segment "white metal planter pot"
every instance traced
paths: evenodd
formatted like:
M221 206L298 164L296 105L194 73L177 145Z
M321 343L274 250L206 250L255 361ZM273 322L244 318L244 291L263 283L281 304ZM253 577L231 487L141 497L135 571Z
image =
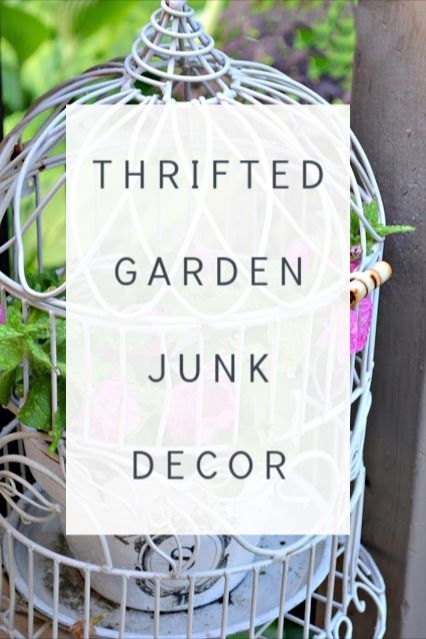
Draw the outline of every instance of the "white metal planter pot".
M174 578L160 589L160 608L161 612L186 610L188 606L189 587L187 577L180 578L179 575L204 573L205 577L199 580L194 589L193 607L207 605L223 595L223 585L218 577L211 573L216 570L237 568L229 578L230 591L241 582L246 573L239 568L254 562L256 546L260 541L259 537L243 537L240 544L237 537L221 535L199 536L159 536L151 537L132 535L124 537L114 536L67 536L67 543L74 557L82 561L104 566L167 575L174 572ZM22 440L26 457L38 464L30 470L38 485L50 499L61 507L58 515L60 532L65 536L65 456L61 454L50 454L46 440L35 435L35 431L25 426L20 427L29 436ZM155 611L155 580L135 579L128 583L126 603L129 607L147 611ZM91 587L98 593L116 603L121 602L121 586L118 580L96 572L91 579ZM49 470L53 477L46 474L45 469Z
M68 627L81 620L84 637L89 637L91 620L97 616L96 632L103 637L225 637L244 629L250 638L258 637L274 621L280 638L289 621L301 626L303 637L351 637L353 628L347 612L352 603L360 611L364 610L363 593L369 594L377 608L376 638L384 635L386 608L383 581L372 559L360 544L364 482L362 454L367 417L370 406L378 291L374 292L372 329L363 351L352 356L351 535L347 538L300 538L162 539L142 537L128 541L98 537L66 544L61 529L64 483L58 461L45 459L47 450L42 435L31 432L14 432L16 420L3 432L0 477L0 493L6 501L11 515L0 520L3 532L2 557L10 584L11 598L0 614L0 626L12 637L21 637L15 623L16 590L28 604L27 635L34 637L38 612L48 617L55 638L60 625ZM70 102L110 104L158 103L179 100L256 104L325 103L317 94L268 66L252 62L231 60L217 49L184 1L163 0L124 61L113 61L90 70L41 97L2 144L0 151L0 219L11 209L13 222L13 235L0 248L0 253L10 249L14 261L11 278L0 272L0 294L4 318L12 300L20 300L24 320L32 306L45 311L50 317L52 362L56 362L56 317L66 317L65 284L52 291L33 291L26 276L26 234L34 232L37 239L36 263L41 271L44 265L43 242L46 219L64 216L65 106ZM363 216L363 203L376 199L380 220L384 224L384 211L373 171L358 141L352 136L351 206L359 218L362 258L359 269L363 270L382 257L382 241ZM57 407L58 371L52 371L52 407ZM28 393L30 380L28 361L23 362L24 394ZM366 248L366 230L377 242L368 256ZM227 562L222 562L225 545L230 557ZM19 476L35 477L36 485Z

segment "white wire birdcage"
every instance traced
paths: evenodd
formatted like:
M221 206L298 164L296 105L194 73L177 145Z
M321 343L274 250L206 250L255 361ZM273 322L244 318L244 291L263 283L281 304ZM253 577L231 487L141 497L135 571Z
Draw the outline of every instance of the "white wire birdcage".
M235 565L203 565L203 540L195 536L189 545L176 538L170 548L154 538L139 539L134 569L112 562L110 538L98 538L87 556L71 555L58 523L58 504L63 506L63 446L56 457L49 456L44 436L33 431L8 434L15 422L3 433L0 493L8 505L9 517L0 519L3 532L2 556L9 579L10 596L0 618L0 624L11 637L39 636L38 615L50 621L54 638L60 626L69 627L81 621L83 636L89 638L92 621L100 637L226 637L237 631L247 631L249 638L259 637L274 621L278 638L289 622L298 624L303 636L334 637L352 635L352 623L347 613L352 602L361 611L360 591L370 594L379 611L375 637L384 634L386 605L383 582L373 561L360 544L364 474L362 454L369 404L379 292L373 293L371 330L363 349L351 356L352 404L351 429L351 533L349 537L264 538L254 543L237 535L229 541L241 550ZM24 322L34 307L48 313L50 325L51 385L52 420L58 408L57 319L66 317L65 243L58 245L54 264L47 262L44 248L55 225L65 223L65 108L67 104L140 104L195 100L210 103L277 104L324 104L322 97L274 69L254 62L232 60L218 50L184 0L163 0L139 35L128 57L98 66L43 95L2 143L0 154L0 219L9 215L11 229L10 238L0 246L0 252L10 254L11 276L0 272L0 290L3 320L14 299L19 301ZM385 221L379 190L369 162L354 134L351 139L351 206L359 221L360 252L357 270L365 270L382 257L382 240L366 220L363 206L375 200L380 222ZM63 277L62 284L44 291L32 285L28 274L33 268L39 272L53 265ZM31 374L28 359L24 357L21 399L13 399L8 406L14 413L30 392ZM27 604L26 636L16 626L16 591ZM149 584L150 602L145 611L131 605L134 587L147 590ZM183 602L178 612L164 611L164 600L177 585ZM213 581L216 587L214 600L200 607L200 591ZM109 583L114 593L110 602L102 598L103 585ZM25 479L29 470L37 482L34 486Z

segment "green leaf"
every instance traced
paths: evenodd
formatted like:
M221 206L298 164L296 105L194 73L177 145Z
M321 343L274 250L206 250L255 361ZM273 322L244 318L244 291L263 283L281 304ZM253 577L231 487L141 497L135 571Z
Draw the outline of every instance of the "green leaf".
M379 212L378 207L376 201L372 201L363 205L363 209L364 215L369 223L374 227L379 223Z
M51 380L50 375L40 375L33 378L30 385L30 389L24 405L18 413L18 417L22 423L37 429L47 432L54 438L50 448L53 451L56 447L65 427L66 405L66 390L65 381L59 377L58 382L58 408L53 420L52 412L51 391Z
M366 219L379 236L385 237L391 234L399 233L412 232L416 228L408 225L384 225L379 222L379 213L377 203L374 201L363 205L363 211ZM350 233L350 243L352 247L360 244L360 231L359 227L360 221L357 215L351 210ZM375 240L366 228L367 254L371 252L375 242Z
M11 370L0 373L0 404L4 405L8 404L12 395L14 388L15 374L15 370L11 368Z
M2 347L3 343L8 340L22 337L24 333L21 325L15 326L17 325L11 325L10 320L11 315L9 311L8 319L6 324L0 324L0 348Z
M15 331L15 336L19 336L23 334L22 316L17 306L13 304L8 307L7 320L4 328L10 331Z
M53 439L51 444L49 448L50 452L55 452L59 441L63 434L65 428L66 408L66 390L64 381L58 381L58 408L55 420L55 425L51 433Z
M309 59L309 77L314 80L318 80L322 75L327 73L328 71L329 64L328 60L321 56L311 56Z
M51 31L49 27L36 16L31 14L24 9L17 5L12 5L3 1L0 4L0 19L2 35L9 43L15 49L18 59L21 64L34 53L43 42L51 36Z
M64 3L63 10L66 10L66 15L71 33L77 35L79 39L87 37L98 31L106 25L111 25L118 21L123 20L127 14L134 6L134 0L109 0L106 2L103 0L75 0L72 2Z
M17 111L10 114L5 117L4 122L4 128L5 134L10 133L15 126L20 123L25 114L23 111ZM7 87L5 85L5 92L7 91ZM7 101L6 102L7 105Z
M28 316L27 320L27 324L34 324L38 322L44 318L46 321L47 319L45 311L43 311L39 309L34 307L30 307L29 315Z
M22 361L24 350L22 338L13 336L5 339L4 335L7 331L8 327L3 325L0 328L0 371L13 371Z
M294 44L295 48L300 49L310 48L314 43L315 37L313 33L311 28L302 27L297 29L295 33L295 42Z
M56 322L56 339L57 345L61 345L65 343L66 337L66 321L63 319L59 318Z
M416 231L415 227L408 225L387 225L385 226L380 224L377 225L375 230L383 237L385 237L391 234L411 232Z
M51 288L55 288L59 286L60 280L58 275L55 269L50 269L40 273L31 273L27 276L27 280L30 287L39 292L44 292Z
M30 359L31 365L36 368L41 368L46 370L50 372L52 368L52 364L50 356L46 352L38 343L38 342L31 338L27 338L25 341L25 347Z
M16 55L11 46L8 46L8 42L4 40L2 43L2 67L1 71L4 90L4 103L9 112L13 112L21 110L24 108L25 104L23 91L20 80L20 70Z
M39 338L45 338L48 336L49 322L48 314L36 308L31 308L26 321L24 323L19 306L12 304L8 307L7 319L6 324L0 325L0 341L2 337L18 337L26 335L38 335Z
M63 319L57 319L56 324L56 337L57 365L62 375L66 376L66 321Z
M32 379L29 392L24 405L18 413L18 417L25 425L30 426L39 430L47 431L51 430L52 424L51 393L51 382L50 375L43 375Z
M46 312L33 308L29 314L26 323L22 322L22 329L24 334L36 336L40 339L46 339L49 335L50 325L49 318Z

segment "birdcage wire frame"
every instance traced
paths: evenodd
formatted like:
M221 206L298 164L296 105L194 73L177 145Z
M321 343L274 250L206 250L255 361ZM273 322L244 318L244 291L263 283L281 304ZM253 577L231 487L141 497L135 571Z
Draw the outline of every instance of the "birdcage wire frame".
M183 1L163 0L148 25L142 29L127 58L100 65L57 87L40 98L3 142L0 151L0 220L7 215L12 219L11 237L0 246L0 253L8 251L11 256L11 277L0 272L0 298L4 319L12 300L20 300L24 322L31 308L41 309L49 315L52 368L51 385L53 415L57 408L59 372L56 368L56 318L64 318L66 313L65 282L54 290L36 291L28 283L26 272L26 234L34 233L36 240L35 265L41 273L45 267L43 249L45 229L43 225L46 209L59 201L65 187L65 108L68 103L95 104L158 104L182 100L211 104L229 103L260 104L322 104L326 101L307 88L278 71L260 63L232 60L214 48L213 38L205 33L192 8ZM331 591L316 597L326 605L324 628L315 627L311 620L311 596L305 596L305 616L295 621L302 625L304 637L312 630L319 636L340 636L343 627L349 632L352 624L346 612L351 601L362 610L358 594L363 590L371 596L378 609L377 638L384 634L386 605L383 582L373 561L359 543L362 517L362 500L358 489L358 502L353 496L352 531L348 540L332 539L332 558L343 557L348 573L342 572L342 601L336 602ZM351 480L362 482L364 475L362 452L368 413L371 403L370 387L374 361L374 349L379 291L373 292L373 320L368 340L361 352L351 356L352 408L351 452ZM382 224L385 219L380 193L370 164L356 137L351 134L351 207L358 217L362 252L358 270L364 270L382 257L383 241L369 224L363 213L363 204L375 199ZM24 434L15 434L18 456L6 462L1 489L3 496L13 494L7 503L12 517L2 522L9 554L7 565L9 578L13 577L13 555L15 542L43 555L47 549L24 536L14 515L17 501L26 491L15 487L16 477L8 476L10 463L18 463L24 475L28 464L23 445ZM250 610L245 628L251 637L258 637L256 610L257 582L253 579ZM190 601L197 575L188 576L190 599L184 636L192 637L191 623L196 612ZM84 637L89 636L90 578L85 579ZM15 636L13 602L12 598L3 615L3 624L11 636ZM59 581L55 581L53 606L48 615L53 619L54 633L58 623L60 590ZM229 577L225 573L221 636L227 636L226 612L228 597L226 582ZM29 393L30 375L28 360L23 360L23 398ZM70 561L64 555L47 552L53 562L56 577L61 565ZM126 636L126 604L121 606L118 636ZM277 633L281 632L285 618L293 618L282 603L279 611ZM157 606L151 636L160 636L160 612ZM301 549L315 548L322 540L317 538L300 541ZM85 575L100 568L81 561L78 567ZM258 575L259 566L241 565L241 571ZM372 251L367 251L366 230L375 241ZM8 434L17 422L13 420L4 434L3 444L8 447ZM276 552L272 561L286 563L286 552L280 558ZM12 401L8 407L16 413L19 401ZM330 565L330 574L334 581L339 571ZM33 467L42 475L46 470L33 461ZM265 556L260 547L252 549L257 556ZM127 572L122 570L123 590ZM59 177L45 179L57 171ZM236 537L237 543L246 544L245 540ZM107 544L101 540L102 547L107 550Z
M250 639L261 638L272 623L276 624L276 637L282 637L289 622L300 626L302 637L334 638L352 636L351 606L361 612L365 609L365 594L377 604L378 614L374 637L382 636L385 628L385 605L383 581L373 561L360 543L365 472L363 467L354 482L351 501L351 534L347 537L323 537L297 538L285 548L274 548L264 543L257 548L258 556L254 564L198 573L188 574L188 610L183 613L162 614L158 606L150 613L129 610L126 606L126 596L131 581L139 579L154 581L156 590L160 590L162 582L170 580L170 576L165 573L109 568L80 560L45 542L46 522L57 516L58 506L41 492L39 486L27 481L13 469L18 464L33 469L39 464L27 456L17 455L13 447L16 441L37 436L33 433L12 433L1 438L0 493L11 507L9 517L0 519L3 530L1 552L8 576L11 595L3 599L4 607L0 613L0 626L12 637L36 637L46 628L56 638L60 627L72 628L81 623L82 636L89 637L96 623L96 636L141 639L164 637L183 638L226 637L245 629ZM222 602L200 608L193 607L197 581L214 575L224 583ZM100 572L112 575L120 582L121 603L115 606L107 605L90 588L92 577ZM232 614L229 583L233 571L245 571L245 586L236 588L237 603L246 607L239 615ZM60 579L71 572L80 574L79 596L69 603L69 587ZM304 565L305 571L295 591L290 588L293 562ZM19 610L25 610L27 617L26 636L16 629L15 620ZM50 587L41 588L36 576L40 573L51 577ZM263 595L265 587L271 600L265 610ZM304 601L303 609L294 608L294 603ZM48 472L43 465L38 465L39 474ZM325 553L325 559L317 563L317 557ZM312 612L314 604L316 608L314 619Z

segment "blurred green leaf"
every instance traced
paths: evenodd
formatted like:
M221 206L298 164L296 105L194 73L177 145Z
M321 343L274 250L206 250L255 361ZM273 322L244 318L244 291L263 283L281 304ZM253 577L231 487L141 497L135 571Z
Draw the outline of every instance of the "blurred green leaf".
M325 57L321 56L314 56L314 55L309 58L309 74L310 78L314 80L318 80L321 76L329 72L330 67L330 63Z
M52 35L52 30L42 21L38 18L19 6L10 4L3 1L0 4L0 14L1 34L11 45L15 49L19 62L21 63L34 53L42 43Z
M4 102L9 111L13 111L22 110L24 103L24 96L19 77L19 71L17 67L12 65L7 61L3 60L2 63L2 80L4 88Z
M20 66L16 52L12 46L5 38L0 40L1 44L1 66L3 89L3 98L6 111L11 112L21 110L25 103L25 98L23 89L20 82Z
M312 29L300 27L295 34L295 47L300 49L311 46L314 40L314 35Z
M5 405L9 403L12 393L14 389L15 375L15 370L14 369L0 373L0 404Z
M68 26L69 32L76 35L80 38L86 38L102 28L106 25L113 25L116 21L121 21L134 6L134 0L93 0L73 0L72 2L62 3L62 18Z
M250 7L250 11L252 15L256 15L267 11L273 7L275 3L275 0L251 0Z
M327 11L321 13L321 17L313 20L307 25L303 24L296 31L294 45L298 50L305 50L309 53L308 66L308 78L318 83L323 78L333 78L340 82L341 87L346 89L350 87L352 68L353 54L355 46L356 37L353 8L351 0L343 0L338 2L322 3Z
M5 134L8 134L21 120L24 115L24 111L17 111L5 117L4 122L4 128ZM3 81L4 83L4 79L3 77ZM7 105L6 100L5 103Z

